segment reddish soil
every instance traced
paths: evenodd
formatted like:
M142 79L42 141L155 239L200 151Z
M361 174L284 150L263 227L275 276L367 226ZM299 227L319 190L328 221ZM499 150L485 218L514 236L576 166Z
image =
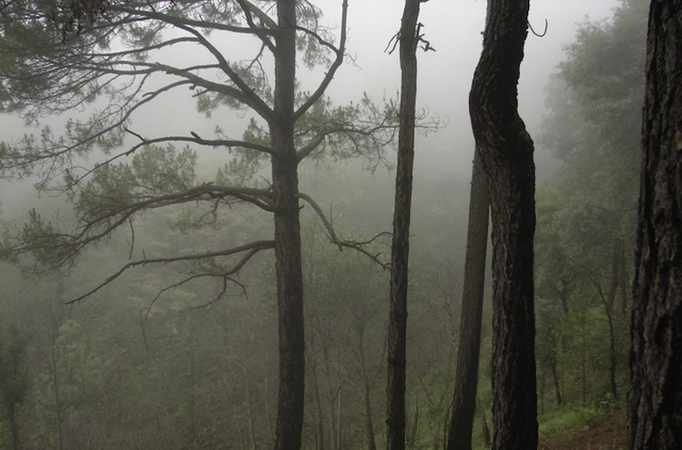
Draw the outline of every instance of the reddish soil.
M538 448L540 450L623 450L627 448L627 437L626 414L626 410L621 410L598 420L583 429L571 430L564 433L542 438Z

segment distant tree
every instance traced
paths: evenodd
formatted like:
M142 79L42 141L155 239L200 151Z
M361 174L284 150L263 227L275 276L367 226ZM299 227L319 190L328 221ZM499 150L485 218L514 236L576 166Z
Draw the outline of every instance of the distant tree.
M347 1L343 1L338 43L319 22L320 11L309 2L292 0L215 2L165 1L75 2L87 10L63 13L51 2L16 0L0 10L0 53L10 61L0 67L0 108L5 112L19 112L29 122L68 111L78 116L68 119L61 137L45 126L38 137L29 135L0 147L0 167L5 177L29 175L38 178L40 187L66 193L74 203L73 230L32 211L30 221L7 248L12 257L39 272L75 263L84 248L99 243L119 229L130 229L131 256L141 254L135 244L134 219L145 211L179 205L200 205L194 212L186 207L182 225L187 232L224 223L227 209L238 203L247 203L271 215L275 236L224 247L216 236L214 248L179 254L142 254L77 300L98 291L132 268L160 264L191 265L184 279L162 290L160 294L194 283L216 282L215 302L225 295L230 285L241 287L236 274L259 253L275 250L279 322L279 390L275 449L299 448L303 421L305 348L299 214L302 195L298 188L298 166L305 158L331 154L339 157L362 154L380 158L383 145L392 137L396 115L391 104L384 110L366 102L336 108L323 96L345 57ZM137 121L147 106L159 103L172 91L194 97L201 112L210 117L224 106L252 116L242 139L232 139L218 126L210 137L191 130L172 130L161 136L147 136ZM232 152L213 179L199 180L193 168L197 159L192 148L221 148ZM324 66L324 73L310 92L299 86L297 64L310 68ZM102 149L105 156L86 168L84 157ZM184 52L192 58L178 58L173 52ZM225 44L225 36L233 37L235 45ZM93 113L81 120L83 111ZM270 176L262 170L269 164Z
M486 177L481 166L480 156L476 151L473 163L469 205L469 217L460 324L459 347L457 358L457 370L452 405L452 413L447 442L448 450L463 449L471 449L473 423L476 412L476 403L483 309L490 204Z
M21 405L26 402L29 390L30 382L27 365L27 341L16 328L12 328L0 339L0 399L2 410L2 416L6 423L6 427L11 435L12 449L17 450L21 449Z
M493 348L492 353L493 417L494 430L493 449L535 449L538 441L536 391L533 261L535 170L533 158L533 143L518 112L517 87L527 29L528 1L489 0L482 54L475 72L469 99L469 108L476 145L488 182L491 210L493 257L492 267L493 287Z
M643 153L637 233L636 265L631 329L632 347L630 362L631 388L628 401L629 449L676 449L682 447L682 415L679 408L682 403L682 259L680 253L682 246L682 132L679 127L682 122L682 57L680 51L682 40L682 1L653 0L650 7L646 66L646 89L643 119Z
M556 388L562 369L568 371L587 364L586 372L596 374L597 382L586 381L581 373L582 385L592 389L591 400L601 401L606 394L619 399L625 380L625 353L627 330L628 291L632 277L632 261L626 256L634 250L633 232L635 223L637 174L639 165L639 126L644 78L642 68L645 58L646 2L641 0L622 0L610 20L581 23L574 42L566 48L566 60L560 63L548 86L548 102L550 113L544 122L540 142L558 158L561 164L538 196L541 200L536 241L536 289L538 308L542 313L538 345L542 356L539 360L542 373L550 375ZM591 337L580 345L588 353L575 358L569 342L588 337L581 329L588 320ZM583 401L590 400L590 394L581 388ZM570 401L570 383L566 393Z

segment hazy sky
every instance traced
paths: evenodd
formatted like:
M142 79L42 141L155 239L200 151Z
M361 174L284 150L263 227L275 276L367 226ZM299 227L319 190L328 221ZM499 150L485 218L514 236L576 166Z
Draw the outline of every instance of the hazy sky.
M419 82L418 103L450 119L450 124L444 134L455 139L460 146L467 147L471 144L467 99L473 73L480 54L486 11L486 0L431 0L422 4L420 19L425 37L437 51L419 54ZM538 122L544 108L544 89L549 75L563 58L563 47L573 40L578 23L586 19L599 20L611 16L612 9L620 3L616 0L533 0L529 19L536 31L541 32L547 19L548 27L546 36L540 39L529 33L519 88L521 114L531 132L537 131ZM397 91L400 77L397 52L389 56L384 50L399 26L403 3L396 0L350 0L349 13L350 32L349 53L356 56L357 67L345 66L340 72L330 92L341 97L353 97L347 92L369 91L373 96L392 95ZM324 5L328 20L338 15L338 0L325 0L318 3Z
M449 155L447 163L440 162L436 168L445 172L455 171L454 164L466 174L473 150L473 142L468 119L467 98L473 72L479 57L486 10L486 0L431 0L422 4L420 20L425 37L437 51L419 54L419 104L449 120L448 127L432 137L427 146L422 143L416 166L430 163L427 155L437 147ZM359 100L365 91L376 100L384 96L396 98L400 76L397 51L390 55L385 50L398 29L403 6L400 0L350 0L348 53L353 56L355 64L346 64L339 71L328 92L340 103ZM519 90L521 113L532 135L536 132L544 106L544 89L549 75L563 57L562 47L573 40L577 23L586 19L597 20L610 16L613 8L618 4L618 0L532 0L531 4L530 21L537 31L542 31L546 19L549 25L546 37L540 38L530 35L527 42ZM195 130L207 136L216 124L224 125L232 120L208 121L186 105L175 104L174 99L167 99L144 117L145 125L139 124L147 136L154 136L157 126L177 123L176 132ZM323 8L327 21L338 26L340 22L340 0L317 0L313 2ZM19 121L5 117L0 120L0 138L4 140L17 135ZM0 186L5 202L12 189L3 182Z

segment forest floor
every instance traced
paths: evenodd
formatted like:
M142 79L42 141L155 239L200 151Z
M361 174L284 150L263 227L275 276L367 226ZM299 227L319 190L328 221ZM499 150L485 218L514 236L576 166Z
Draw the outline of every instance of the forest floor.
M624 450L627 446L626 410L622 409L608 415L600 417L592 423L577 429L572 429L568 430L548 436L541 437L538 449L541 450Z

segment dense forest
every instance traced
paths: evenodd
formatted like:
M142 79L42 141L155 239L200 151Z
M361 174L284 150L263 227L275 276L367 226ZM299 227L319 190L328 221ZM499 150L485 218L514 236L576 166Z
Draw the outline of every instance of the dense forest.
M346 58L346 2L339 1L340 21L336 28L325 28L321 11L310 2L289 2L291 9L268 6L268 2L72 2L73 8L54 12L44 2L10 1L0 12L0 109L35 125L47 117L54 121L34 135L0 137L0 169L5 180L38 189L21 191L21 201L2 205L0 291L0 447L18 449L249 449L294 448L286 418L302 420L300 448L338 450L386 447L387 378L392 219L399 104L389 97L339 105L325 93ZM608 20L582 22L544 90L547 109L533 144L545 162L535 185L534 289L537 407L540 436L626 407L630 381L629 354L641 155L648 1L621 0ZM445 449L452 410L460 332L470 179L460 174L424 173L417 168L411 208L404 440L409 449ZM234 110L237 118L223 129L175 130L156 138L135 115L174 89L189 95L207 120ZM493 425L491 276L487 273L472 447L489 448ZM449 124L425 108L416 118L416 149L432 146L436 155L446 154L455 144L438 137ZM244 46L244 61L227 62L229 42ZM172 52L185 45L198 54L178 63ZM418 27L419 52L431 46ZM279 33L277 22L298 24ZM295 70L308 71L300 82Z

